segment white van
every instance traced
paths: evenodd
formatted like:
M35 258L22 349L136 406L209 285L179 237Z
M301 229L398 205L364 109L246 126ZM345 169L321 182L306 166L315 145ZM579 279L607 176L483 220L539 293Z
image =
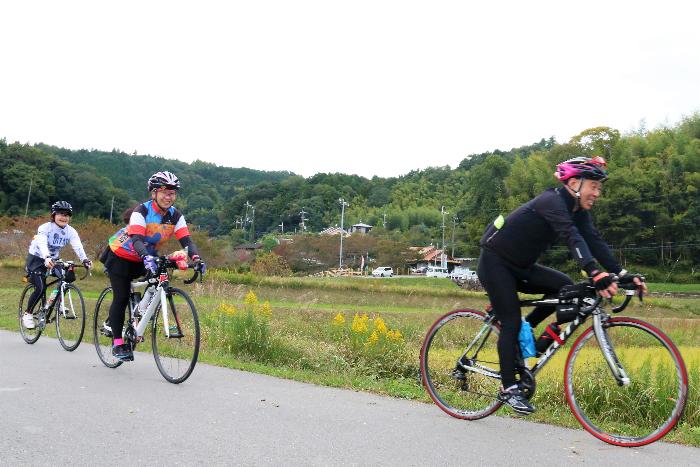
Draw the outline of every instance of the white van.
M476 272L465 267L458 266L453 269L450 275L451 279L465 280L472 281L478 279Z
M441 267L437 266L428 266L426 273L426 277L435 277L446 278L450 277L448 269L446 268Z

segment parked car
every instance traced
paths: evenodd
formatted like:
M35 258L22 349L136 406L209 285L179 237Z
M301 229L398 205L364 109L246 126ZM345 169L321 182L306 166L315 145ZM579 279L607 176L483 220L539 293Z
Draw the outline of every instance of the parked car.
M448 269L446 268L441 267L437 266L428 266L426 273L426 277L435 277L446 278L450 277L450 275Z
M411 272L414 274L425 274L427 270L427 266L423 266L412 269Z
M376 267L372 272L372 276L377 277L389 277L393 276L393 271L392 267Z

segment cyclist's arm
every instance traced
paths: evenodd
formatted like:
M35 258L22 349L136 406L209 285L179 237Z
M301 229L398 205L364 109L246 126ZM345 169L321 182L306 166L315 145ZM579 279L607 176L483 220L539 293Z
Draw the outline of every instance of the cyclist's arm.
M174 233L180 244L183 248L187 248L189 258L193 258L195 256L199 257L198 250L195 244L192 240L184 216L180 214L175 226Z
M70 242L71 246L81 262L87 260L88 258L84 250L84 248L77 232L75 229L72 228ZM65 228L70 227L69 225Z
M135 252L142 258L150 254L149 253L146 244L146 240L145 236L146 232L146 221L145 217L146 211L145 205L141 204L133 211L130 217L126 232L132 240L132 244Z
M595 260L585 240L574 223L565 203L558 198L551 197L539 203L535 204L534 208L549 224L558 236L565 242L574 258L585 271L590 275L594 270L599 269Z
M48 247L48 233L49 225L45 224L40 226L38 230L36 235L34 236L33 241L39 252L39 256L43 259L50 258L51 254ZM37 253L35 249L33 254Z
M593 255L603 266L607 271L617 274L623 269L615 259L606 242L601 237L599 233L593 224L591 218L590 213L586 212L582 212L577 223L579 230L590 249Z

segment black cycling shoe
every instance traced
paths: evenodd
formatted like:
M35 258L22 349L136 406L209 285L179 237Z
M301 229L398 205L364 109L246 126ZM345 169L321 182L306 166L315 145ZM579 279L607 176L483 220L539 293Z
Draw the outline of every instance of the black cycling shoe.
M517 413L523 415L527 415L532 414L535 410L534 406L532 406L523 392L518 388L514 388L507 391L503 390L500 390L497 398L499 401L508 405Z
M134 360L132 351L129 344L123 344L119 345L113 346L112 351L113 356L118 359L122 361L132 361Z

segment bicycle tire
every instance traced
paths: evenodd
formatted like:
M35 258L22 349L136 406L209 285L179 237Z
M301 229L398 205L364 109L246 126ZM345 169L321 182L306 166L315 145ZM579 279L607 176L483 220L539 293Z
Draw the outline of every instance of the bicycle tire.
M688 378L686 367L678 349L668 336L651 324L632 318L621 317L610 319L603 325L616 355L630 379L630 383L623 386L618 384L605 360L592 327L582 333L571 348L566 362L564 379L567 401L575 417L587 431L597 438L612 445L630 447L641 446L657 441L675 427L682 415L687 402Z
M65 284L63 303L58 300L55 306L56 318L56 330L59 341L64 350L69 351L74 351L80 344L84 335L86 315L84 299L82 293L78 287L72 284ZM76 310L76 304L74 295L78 297L77 304L80 310ZM62 309L66 310L64 317Z
M112 355L112 337L104 335L103 324L109 317L109 310L112 300L112 287L107 287L101 293L96 303L93 321L93 342L99 358L104 365L110 368L118 368L123 362Z
M26 300L28 301L35 288L35 285L30 283L24 289L21 295L18 307L18 316L20 333L24 341L28 344L34 344L40 337L43 330L39 325L38 320L40 311L43 309L45 302L43 295L35 303L31 310L35 321L35 329L29 329L25 327L22 321L24 311L27 306Z
M182 383L190 376L196 364L198 358L200 342L200 332L198 316L195 306L186 292L176 288L169 288L166 294L168 313L169 338L166 334L162 321L163 304L161 303L154 316L151 336L153 353L156 364L162 376L168 381L174 384Z
M445 412L453 417L465 420L476 420L489 416L498 410L503 404L496 399L501 382L497 346L499 330L498 324L492 322L489 328L485 328L487 314L480 311L465 309L452 311L438 318L427 333L420 354L420 368L422 382L432 400ZM480 330L486 331L478 343L464 353L469 343L474 341ZM465 365L461 374L454 372L458 361L464 355L468 359L462 360ZM491 375L483 374L473 370L488 371Z

